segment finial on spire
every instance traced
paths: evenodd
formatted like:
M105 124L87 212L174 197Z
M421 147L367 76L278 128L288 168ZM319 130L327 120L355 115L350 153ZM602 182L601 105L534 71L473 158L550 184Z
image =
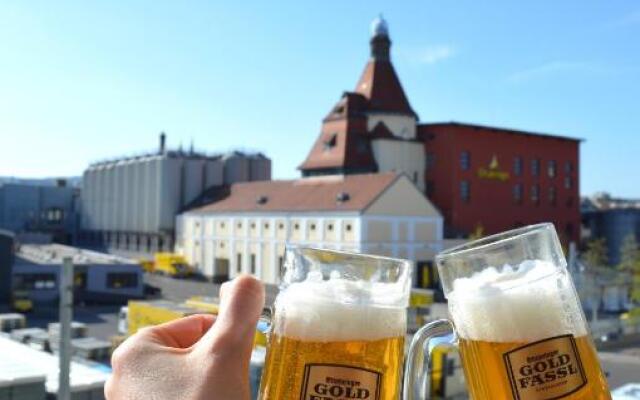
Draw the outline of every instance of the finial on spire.
M373 20L371 24L371 38L378 36L388 36L388 26L386 21L383 16L381 12L378 17Z
M370 41L371 47L371 57L375 60L386 61L390 61L390 51L391 41L389 37L388 27L387 23L381 14L371 22L371 37Z

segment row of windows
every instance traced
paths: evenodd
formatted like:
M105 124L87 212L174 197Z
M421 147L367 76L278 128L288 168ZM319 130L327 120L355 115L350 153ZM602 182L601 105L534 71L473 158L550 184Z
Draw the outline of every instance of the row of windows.
M349 232L353 229L351 224L345 224L345 230ZM300 230L300 224L296 222L293 226L293 230ZM333 231L334 227L332 223L326 225L328 231ZM316 224L312 222L309 226L310 230L316 230ZM278 223L278 230L284 230L284 223ZM269 229L270 226L268 222L264 222L264 229ZM242 222L238 222L236 225L238 229L242 229ZM197 230L200 226L200 222L195 221L195 227ZM225 226L225 222L220 222L219 225L222 230ZM251 222L250 228L255 230L256 224Z
M15 289L28 290L56 289L56 275L52 273L35 273L33 274L16 274L14 277L14 285ZM132 288L138 287L138 273L121 272L123 273L107 273L106 287L111 289ZM74 287L81 289L86 288L86 273L76 273L74 277Z
M512 169L514 176L521 176L524 171L524 164L523 157L517 155L513 160ZM465 171L471 169L471 153L468 151L462 151L460 154L460 168ZM558 166L556 160L547 160L546 171L548 177L553 178L558 175ZM541 160L538 158L533 158L530 164L531 176L539 176L541 169ZM428 151L425 155L425 169L429 170L434 167L436 160L436 155ZM572 161L564 161L564 171L566 175L570 175L573 172L574 168Z
M464 180L460 182L460 194L461 200L468 202L471 198L471 185L469 181ZM518 183L513 186L512 192L514 201L517 203L522 203L524 196L524 188L522 183ZM530 191L530 200L536 204L540 202L540 186L536 184L531 186ZM557 192L555 187L548 187L547 196L548 203L555 206L557 203ZM566 207L573 207L573 197L568 197L566 201Z

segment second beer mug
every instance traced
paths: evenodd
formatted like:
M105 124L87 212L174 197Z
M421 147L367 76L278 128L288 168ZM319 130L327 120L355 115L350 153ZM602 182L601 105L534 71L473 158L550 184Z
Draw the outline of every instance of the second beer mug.
M488 237L447 251L438 255L436 261L455 330L448 320L437 321L422 328L414 337L408 357L405 381L405 399L421 399L428 398L423 382L428 372L425 368L424 351L431 348L430 340L436 337L458 344L467 385L472 399L479 400L513 399L518 400L544 400L553 399L576 400L603 400L611 398L594 346L589 336L587 325L554 228L552 224L540 224Z
M264 400L314 400L337 399L394 400L400 396L406 322L406 314L410 293L411 265L409 261L307 248L293 248L287 250L280 292L275 302L269 344L258 398Z

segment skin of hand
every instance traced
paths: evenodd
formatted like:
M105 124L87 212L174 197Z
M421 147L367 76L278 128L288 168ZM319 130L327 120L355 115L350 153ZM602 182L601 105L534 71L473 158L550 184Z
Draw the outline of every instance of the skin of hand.
M208 315L193 315L153 327L143 328L120 345L112 355L112 374L105 386L105 395L108 400L142 399L165 400L250 400L249 365L257 322L264 304L264 288L261 282L252 277L244 275L222 285L220 295L220 310L218 316Z

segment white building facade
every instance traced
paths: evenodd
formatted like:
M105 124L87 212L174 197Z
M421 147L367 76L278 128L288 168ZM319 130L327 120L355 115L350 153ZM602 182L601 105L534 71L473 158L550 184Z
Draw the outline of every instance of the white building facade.
M308 178L295 181L277 181L269 183L249 183L237 184L245 187L223 200L225 204L219 207L214 204L182 214L177 223L177 249L206 276L216 281L231 279L241 273L252 274L269 283L278 283L286 244L368 253L409 259L421 266L430 264L436 253L442 249L442 237L443 221L441 215L406 176L388 173L319 178ZM296 209L282 209L286 202L296 202ZM255 200L247 203L247 196ZM245 186L256 186L257 191ZM233 204L237 201L245 204Z

